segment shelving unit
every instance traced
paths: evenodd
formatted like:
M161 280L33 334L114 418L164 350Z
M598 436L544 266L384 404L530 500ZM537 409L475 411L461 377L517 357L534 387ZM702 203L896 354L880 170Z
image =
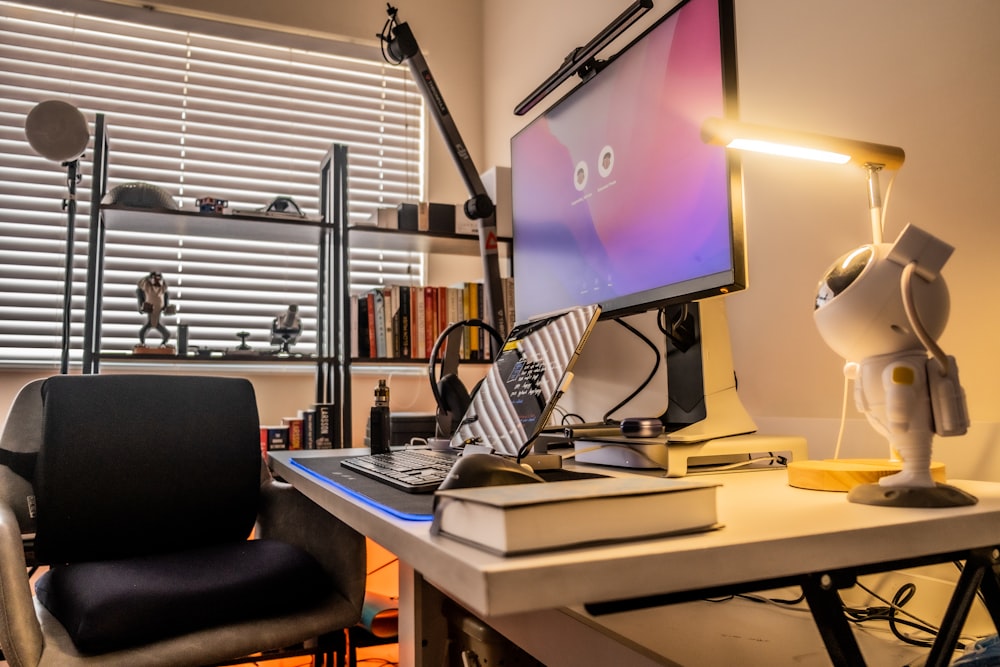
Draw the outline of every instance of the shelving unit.
M335 447L351 445L353 432L351 407L352 403L351 375L353 366L373 367L427 365L428 359L382 358L352 359L350 352L354 333L351 329L350 300L350 249L353 244L375 249L415 251L432 255L455 255L478 257L480 253L478 236L473 234L446 234L424 231L413 231L381 228L365 225L337 224L331 232L331 243L334 299L332 331L329 339L332 343L330 370L331 385L328 394L330 401L337 406L338 426ZM346 175L347 147L334 145L328 153L321 169L321 208L325 219L348 220L345 198L338 196L337 192L347 193ZM507 250L506 257L509 263L512 239L502 238L497 242ZM344 174L338 173L343 164Z
M314 364L316 368L316 402L329 401L331 309L330 237L340 218L325 218L321 221L273 216L229 215L180 211L166 211L105 205L101 203L107 188L108 139L104 114L97 114L95 128L94 179L92 189L83 357L83 374L99 374L101 360L113 360L117 362L172 363ZM230 238L237 231L243 237L265 242L299 243L318 248L316 352L311 354L283 357L267 354L218 353L186 355L135 355L119 351L107 351L101 349L101 320L103 301L106 238L109 231L183 234L188 237ZM333 183L338 192L343 185Z

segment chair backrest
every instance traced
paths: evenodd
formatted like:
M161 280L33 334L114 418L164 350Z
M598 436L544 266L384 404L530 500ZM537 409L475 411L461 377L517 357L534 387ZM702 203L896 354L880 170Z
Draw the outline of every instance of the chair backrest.
M42 563L63 563L136 556L247 539L257 516L261 460L258 414L252 384L237 378L137 375L53 376L42 385L43 437L35 472L37 514L36 555Z

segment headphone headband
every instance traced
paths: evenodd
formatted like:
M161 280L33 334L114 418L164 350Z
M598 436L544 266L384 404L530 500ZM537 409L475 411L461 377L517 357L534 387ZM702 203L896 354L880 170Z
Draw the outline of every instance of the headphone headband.
M491 336L498 348L503 345L503 336L493 327L480 319L467 319L452 323L441 332L433 346L431 352L428 371L430 383L436 404L440 407L442 398L437 385L436 370L438 355L442 346L452 332L460 328L468 326L480 327L486 330Z

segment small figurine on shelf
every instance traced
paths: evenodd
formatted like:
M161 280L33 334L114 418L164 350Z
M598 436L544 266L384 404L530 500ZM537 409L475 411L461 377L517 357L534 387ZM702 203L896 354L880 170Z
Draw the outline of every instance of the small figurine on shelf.
M139 334L140 344L133 348L133 352L137 354L172 354L174 350L173 346L169 345L170 333L161 320L162 315L174 315L177 308L169 303L168 287L160 272L153 271L138 281L136 290L139 312L146 315L147 321L140 329ZM154 329L162 335L162 341L158 348L148 347L145 342L146 336L150 329Z
M241 341L239 346L226 350L227 355L242 357L254 357L258 356L258 352L251 347L247 342L247 338L251 335L249 331L240 331L235 334Z
M210 197L205 197L196 200L196 205L198 206L199 212L204 214L206 213L221 214L225 213L225 209L229 206L228 200Z
M272 338L271 343L278 346L277 355L285 357L290 356L290 346L295 343L302 331L302 323L298 313L298 305L290 304L288 308L273 319L271 328Z

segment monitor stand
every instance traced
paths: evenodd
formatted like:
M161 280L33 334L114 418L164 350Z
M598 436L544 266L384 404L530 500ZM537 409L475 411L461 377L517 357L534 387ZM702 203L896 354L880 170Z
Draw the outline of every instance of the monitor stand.
M805 441L801 438L776 438L752 435L757 427L743 405L737 393L728 323L723 298L712 298L687 305L687 320L679 329L676 342L668 336L667 351L668 409L660 417L666 432L655 438L628 438L616 436L586 437L575 442L575 458L580 462L631 468L663 468L672 476L684 476L691 465L720 465L745 460L751 453L784 452L795 458L806 458ZM682 306L669 308L668 319L681 313Z
M693 443L723 437L754 432L757 427L738 397L727 317L723 298L714 298L686 305L688 321L675 337L687 339L675 341L668 336L666 361L668 384L668 407L662 418L668 442ZM668 308L667 318L677 317L683 306Z

